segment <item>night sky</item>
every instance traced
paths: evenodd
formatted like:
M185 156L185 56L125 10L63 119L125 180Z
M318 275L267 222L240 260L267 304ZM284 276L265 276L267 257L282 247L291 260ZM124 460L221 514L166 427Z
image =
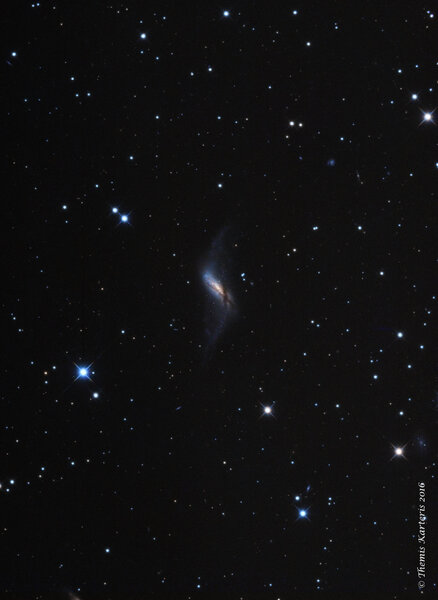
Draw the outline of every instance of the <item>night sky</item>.
M315 1L256 3L42 0L10 3L2 9L4 153L1 317L3 328L0 479L0 597L22 600L264 599L413 600L437 595L436 449L438 412L437 283L438 249L438 6L424 3ZM426 527L426 539L420 539L419 524ZM425 573L419 563L425 545Z

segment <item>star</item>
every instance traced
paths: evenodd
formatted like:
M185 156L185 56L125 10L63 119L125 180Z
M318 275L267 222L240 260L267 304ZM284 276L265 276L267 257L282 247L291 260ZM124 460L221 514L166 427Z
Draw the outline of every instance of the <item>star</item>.
M230 12L228 10L224 10L223 12L223 16L225 17L229 17L230 16Z
M264 406L263 409L263 413L266 415L272 415L272 407L270 406Z
M422 122L434 122L433 119L433 113L434 111L430 112L423 112L423 118Z
M121 215L121 220L123 223L127 223L129 219L128 220L128 215Z
M390 459L392 460L397 457L402 457L406 459L404 452L406 445L404 446L396 446L392 445L394 452L393 457Z
M75 381L79 379L90 379L90 370L91 364L87 366L83 366L77 365L75 364L77 368L77 375L75 379Z
M308 515L308 509L302 508L300 509L298 509L298 519L305 519L309 520Z

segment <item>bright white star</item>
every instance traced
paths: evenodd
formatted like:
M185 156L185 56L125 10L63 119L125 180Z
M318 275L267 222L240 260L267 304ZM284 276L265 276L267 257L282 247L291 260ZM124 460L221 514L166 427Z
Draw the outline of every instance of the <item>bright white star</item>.
M406 459L405 453L404 452L406 445L404 446L396 446L392 445L394 453L391 459L391 460L397 457L401 457L405 459Z
M298 519L296 520L305 519L309 520L308 513L308 509L306 508L297 508L298 512Z

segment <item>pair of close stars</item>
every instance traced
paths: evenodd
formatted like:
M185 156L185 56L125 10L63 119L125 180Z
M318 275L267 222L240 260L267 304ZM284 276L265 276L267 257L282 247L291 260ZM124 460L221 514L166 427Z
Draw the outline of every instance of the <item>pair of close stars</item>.
M433 115L435 111L435 108L432 112L428 112L422 111L423 116L422 123L427 122L434 122ZM412 93L410 98L414 101L418 100L419 97L417 93Z
M82 379L87 379L91 380L90 373L90 369L91 365L89 366L77 366L77 375L75 380ZM95 399L99 398L99 393L97 392L93 392L92 397Z
M120 213L118 208L114 207L112 209L112 213L115 214L119 214L120 216L120 221L123 223L128 223L129 221L129 216L126 214L122 214Z

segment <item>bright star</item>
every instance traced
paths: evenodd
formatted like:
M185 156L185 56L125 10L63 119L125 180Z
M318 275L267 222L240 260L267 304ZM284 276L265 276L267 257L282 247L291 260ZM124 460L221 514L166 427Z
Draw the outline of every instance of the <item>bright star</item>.
M391 460L396 457L402 457L406 459L404 452L406 445L404 446L395 446L393 445L394 454Z
M266 407L263 407L263 410L264 414L269 415L273 414L272 413L272 407L268 406L264 406Z
M224 10L223 12L223 16L225 17L229 17L230 16L230 12L228 10Z
M308 509L298 509L298 519L307 519L308 521Z
M397 335L398 338L403 338L403 332L398 332Z
M78 378L86 379L90 379L90 370L91 364L87 366L82 366L76 365L77 369L77 375L75 380L80 379Z
M421 122L433 122L433 112L423 112L423 121Z
M128 216L126 215L122 215L121 217L121 221L125 223L128 222Z
M413 100L417 100L418 99L418 95L415 93L414 92L411 96L412 101Z
M141 33L140 36L141 39L146 39L146 33Z
M118 213L118 208L114 207L113 206L112 211L114 214Z

